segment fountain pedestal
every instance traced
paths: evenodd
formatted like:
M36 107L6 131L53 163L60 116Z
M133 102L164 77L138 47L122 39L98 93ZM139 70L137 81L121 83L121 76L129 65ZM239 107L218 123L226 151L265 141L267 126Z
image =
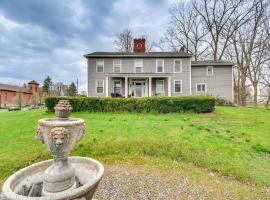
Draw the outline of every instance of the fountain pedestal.
M52 200L61 199L69 200L83 197L87 200L91 200L95 190L104 173L104 168L99 162L89 158L75 157L68 157L69 153L74 147L74 146L83 136L85 132L85 124L84 120L75 118L69 118L69 115L72 108L67 100L62 100L55 106L55 113L57 118L44 119L38 120L38 126L36 130L36 137L46 146L47 150L53 154L53 160L45 161L27 167L17 172L7 179L3 187L3 192L10 200L27 200L48 199ZM37 187L36 191L32 190Z

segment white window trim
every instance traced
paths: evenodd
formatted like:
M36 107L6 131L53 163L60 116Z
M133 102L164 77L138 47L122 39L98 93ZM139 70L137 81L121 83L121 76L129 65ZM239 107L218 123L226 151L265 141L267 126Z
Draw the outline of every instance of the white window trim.
M156 93L158 93L157 90L157 83L158 81L162 81L163 87L163 91L162 91L164 95L165 91L165 87L164 80L156 79Z
M206 75L209 76L213 76L214 74L214 67L212 66L207 66L206 69ZM210 68L212 68L212 74L208 74L208 68L212 67Z
M182 93L182 80L174 80L174 86L173 84L174 89L173 90L175 94L179 94ZM180 87L181 85L180 89L180 92L176 92L175 89L175 83L176 81L180 81Z
M134 62L134 73L143 73L144 69L144 64L143 59L135 59ZM136 72L136 63L135 65L136 61L142 61L142 71L140 72Z
M104 73L104 60L102 59L97 59L96 62L96 73ZM103 65L103 71L102 72L98 72L98 66L97 65L98 61L102 61Z
M174 73L182 73L182 59L174 59ZM175 69L175 62L176 60L180 60L180 72L176 72Z
M104 94L104 80L96 80L96 85L95 90L96 94ZM97 92L98 82L98 81L102 81L103 92L101 93Z
M196 83L196 93L206 93L207 91L207 83ZM205 91L198 91L197 88L198 85L205 85Z
M122 87L122 83L121 79L114 79L113 82L113 91L115 94L115 81L120 81L120 94L121 92Z
M122 60L120 59L114 59L113 62L113 72L116 73L121 73L122 69ZM120 72L115 72L115 63L116 61L120 61Z
M156 73L164 73L164 59L156 59ZM158 61L162 61L162 72L158 72Z

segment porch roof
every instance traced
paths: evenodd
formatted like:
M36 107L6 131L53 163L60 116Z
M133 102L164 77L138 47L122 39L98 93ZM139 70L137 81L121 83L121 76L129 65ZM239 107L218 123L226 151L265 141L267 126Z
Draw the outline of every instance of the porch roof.
M136 77L147 77L145 78L152 77L152 78L159 77L168 77L171 75L168 73L106 73L105 76L112 77L131 77L129 78Z

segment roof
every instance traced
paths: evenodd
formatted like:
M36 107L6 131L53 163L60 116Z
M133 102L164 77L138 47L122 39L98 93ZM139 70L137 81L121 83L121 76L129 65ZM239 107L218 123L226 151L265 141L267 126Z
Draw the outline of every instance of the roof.
M192 61L191 64L193 66L206 66L210 65L219 66L234 66L235 64L235 63L227 61L219 60L216 61L212 60L206 60L202 61Z
M31 81L27 83L30 84L34 84L39 85L39 83L38 83L34 80Z
M0 92L1 90L6 91L11 91L15 92L20 91L24 93L28 93L30 94L33 92L27 88L22 87L13 85L3 84L0 83Z
M89 54L83 55L87 58L109 58L126 57L131 58L129 57L136 58L170 58L187 57L191 57L194 55L184 52L140 52L136 53L132 52L94 52Z

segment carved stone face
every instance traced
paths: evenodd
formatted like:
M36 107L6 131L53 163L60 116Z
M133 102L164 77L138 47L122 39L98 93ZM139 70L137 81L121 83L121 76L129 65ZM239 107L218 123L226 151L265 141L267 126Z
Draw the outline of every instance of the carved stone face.
M69 137L68 130L62 127L57 127L52 129L51 128L49 136L51 140L52 147L52 150L55 150L59 152L63 150L67 145Z

